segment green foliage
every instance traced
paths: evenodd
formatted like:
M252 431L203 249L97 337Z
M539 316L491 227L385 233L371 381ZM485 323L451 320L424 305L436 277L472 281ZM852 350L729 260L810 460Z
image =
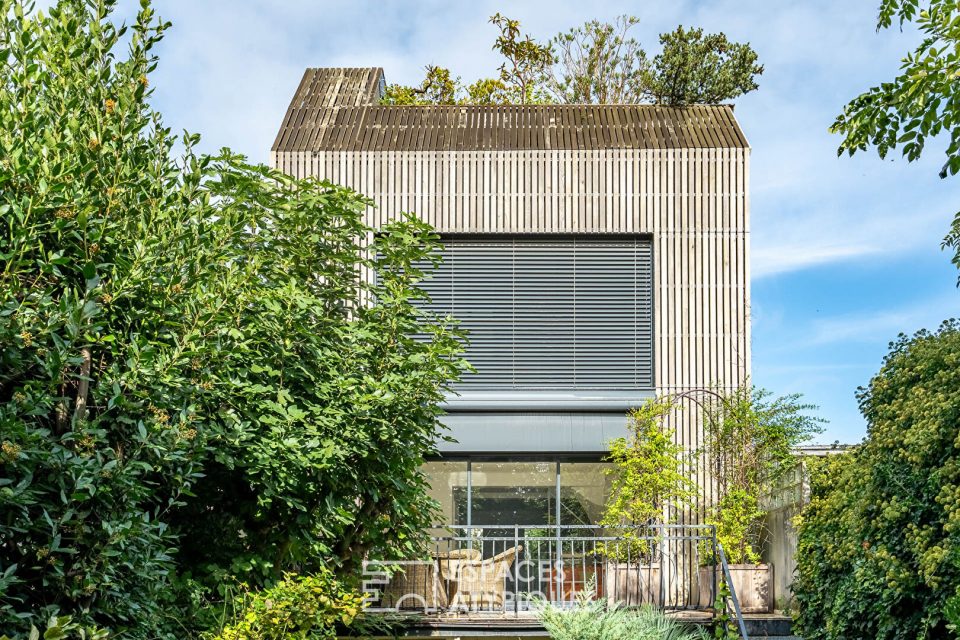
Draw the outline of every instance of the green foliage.
M519 21L510 19L498 13L490 18L490 22L499 28L500 33L492 47L503 56L505 61L499 68L501 83L505 86L512 103L521 104L544 102L546 98L543 93L540 81L546 71L554 62L550 46L537 43L528 34L521 37Z
M638 40L628 35L629 30L640 21L636 17L624 15L617 18L614 23L604 23L594 20L554 37L551 43L555 59L555 65L546 80L547 89L555 102L569 104L626 104L643 102L646 98L644 81L650 64Z
M335 579L330 570L321 570L316 574L309 576L288 575L281 581L269 588L255 593L245 593L235 621L211 638L211 640L287 640L337 637L336 629L351 625L363 609L363 594L347 588Z
M740 637L736 622L730 614L729 604L731 596L731 591L724 575L721 574L718 581L716 599L714 603L714 611L716 612L713 623L713 633L715 640L735 640Z
M511 96L509 88L502 80L489 78L479 80L467 87L466 96L462 101L464 104L481 105L503 105L511 103Z
M492 48L503 56L498 78L482 78L464 88L459 78L453 78L447 68L427 66L425 78L419 87L389 85L381 103L390 105L515 104L557 103L566 104L626 104L646 102L669 105L724 102L759 88L755 78L764 72L755 52L748 44L732 42L723 34L704 34L702 29L686 29L681 26L672 32L660 34L662 50L651 62L638 41L627 34L640 20L624 14L610 24L593 20L556 36L547 43L540 44L529 35L521 35L520 23L498 13L489 20L501 31Z
M625 541L612 543L602 550L608 555L624 560L641 561L649 552L648 538L654 533L650 525L672 522L678 509L690 504L697 496L697 488L687 469L683 446L674 442L674 433L663 424L676 406L668 399L653 399L628 414L630 437L614 439L610 444L609 460L613 467L606 472L613 475L611 491L599 524L612 527L627 526L631 527L621 533Z
M956 174L960 169L960 84L956 81L960 73L960 6L953 0L930 0L922 4L917 0L881 0L877 29L890 27L896 20L901 27L907 22L915 22L923 36L921 43L903 58L899 74L892 80L871 88L848 103L831 127L831 131L845 136L837 154L851 154L874 146L881 158L899 147L909 162L921 157L928 139L943 135L948 139L945 162L940 173L941 178ZM955 249L953 263L960 269L960 213L957 213L943 246Z
M109 636L107 631L93 627L84 627L74 622L70 616L59 616L53 615L48 621L43 634L36 626L32 626L27 636L28 640L74 640L106 640ZM2 635L0 640L12 640L8 636Z
M730 564L759 562L763 512L760 501L778 489L784 476L795 469L797 462L794 452L797 447L822 431L823 420L808 414L815 406L799 402L799 395L771 398L770 392L746 385L714 401L707 412L704 426L705 442L702 452L710 467L718 494L717 503L711 507L706 523L716 525L718 540L723 546Z
M896 639L946 636L946 607L960 585L960 380L960 324L950 320L935 333L922 331L910 338L901 336L885 359L881 370L859 394L861 410L868 423L868 437L852 452L828 457L810 468L810 502L799 521L798 572L793 588L799 607L798 634L811 639L869 638Z
M426 67L426 75L420 86L388 85L381 103L389 105L446 105L461 104L484 105L537 103L546 101L546 96L541 85L541 80L553 59L549 45L540 45L528 35L521 36L519 21L507 18L498 13L489 19L501 32L492 47L503 56L504 61L499 68L499 78L481 78L464 89L459 77L453 78L449 69L431 65Z
M714 104L733 99L758 88L756 78L763 73L764 67L757 63L758 56L749 44L731 42L723 33L705 35L702 29L697 28L685 29L681 24L675 31L661 34L660 39L662 50L652 61L644 85L644 90L652 102L665 105Z
M956 636L960 630L960 586L957 590L946 602L943 613L944 617L947 622L946 628Z
M580 592L575 607L560 607L547 602L538 602L537 615L552 640L705 640L708 636L702 629L690 627L681 622L666 616L661 610L648 606L626 609L617 605L607 606L604 601L593 600L590 592Z
M741 489L726 491L711 509L705 524L713 525L716 529L717 542L722 545L731 564L756 564L760 562L760 541L762 534L762 525L765 512L760 506L759 498ZM707 562L716 562L711 556L713 549L704 549L702 556Z
M175 139L150 107L148 76L157 63L152 51L165 30L146 2L130 29L110 23L114 1L63 0L46 14L30 14L15 0L0 0L0 56L7 66L0 90L0 463L0 628L17 633L61 610L85 626L99 624L126 638L195 637L197 608L225 596L224 584L270 585L292 567L310 573L332 564L349 576L367 551L409 554L420 548L433 511L420 466L441 435L438 403L461 369L461 335L450 322L421 312L420 266L434 255L437 236L412 216L395 221L376 236L361 220L369 201L347 189L314 180L295 180L225 151L213 159L192 153L195 136L184 137L185 156L173 156Z
M114 27L107 19L111 3L62 2L45 16L26 16L22 4L8 0L0 1L0 55L5 61L4 83L0 84L0 264L0 423L4 453L0 466L0 562L7 578L0 600L0 628L24 631L32 621L41 624L57 609L86 621L81 613L95 605L103 623L115 629L128 624L159 625L161 587L172 567L174 539L166 518L198 475L207 433L201 428L208 398L189 366L186 350L192 333L206 331L217 318L213 303L222 290L210 276L198 280L192 271L207 272L220 256L200 207L194 207L205 162L187 151L187 166L176 165L167 154L174 139L145 104L149 93L147 77L157 62L150 52L166 28L144 7L130 29ZM114 53L129 40L129 56L119 61ZM196 328L179 319L197 319ZM195 296L185 293L196 282Z
M457 104L461 90L460 79L452 77L449 69L429 64L425 69L425 76L419 88L395 84L386 86L382 103L389 105L444 105Z

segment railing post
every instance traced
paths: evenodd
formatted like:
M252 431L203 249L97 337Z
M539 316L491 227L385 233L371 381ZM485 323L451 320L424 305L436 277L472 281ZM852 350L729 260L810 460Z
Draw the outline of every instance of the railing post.
M557 593L559 602L564 602L564 584L565 580L564 569L565 569L562 554L560 527L559 523L554 523L555 532L556 560L554 564L554 572L558 573L559 581L554 578L555 586Z
M718 543L718 551L726 583L730 594L741 635L744 640L749 640L744 621L741 611L735 587L734 587L722 544Z
M665 608L667 606L666 581L667 567L670 566L665 563L667 552L670 548L669 541L665 534L666 528L662 524L657 526L659 527L659 535L657 536L659 551L660 582L659 586L660 606Z
M515 557L513 565L514 569L514 599L514 610L515 618L519 613L519 595L520 581L519 568L521 560L521 552L518 551ZM518 525L515 525L514 530L514 549L519 549L519 529Z
M711 599L710 605L714 611L714 618L716 614L715 606L717 598L717 580L718 576L717 572L719 556L718 549L718 543L716 529L716 525L711 525L712 550L713 554L713 564L711 590L710 589Z

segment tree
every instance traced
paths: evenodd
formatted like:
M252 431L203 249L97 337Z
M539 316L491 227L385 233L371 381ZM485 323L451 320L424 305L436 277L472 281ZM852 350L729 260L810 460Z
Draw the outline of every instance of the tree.
M549 46L537 43L529 34L521 37L519 21L507 18L498 13L490 18L490 22L501 30L492 48L505 57L505 62L499 67L501 83L505 86L512 103L521 104L544 102L545 98L540 82L546 71L553 62L553 56Z
M128 639L197 637L203 625L196 608L237 579L256 586L273 584L287 571L335 567L348 581L364 553L416 552L433 511L419 467L442 435L438 417L443 390L462 370L460 335L451 321L423 313L418 283L435 253L437 235L412 216L389 225L374 239L362 216L370 201L348 189L311 179L296 180L223 150L216 158L193 153L198 137L184 136L184 156L174 155L175 140L151 106L149 76L157 64L153 49L169 26L157 20L147 1L129 30L109 21L115 1L62 0L46 14L28 12L19 0L0 0L0 57L6 69L0 88L0 441L0 629L25 632L58 611L83 625L101 625Z
M499 79L488 78L479 80L467 87L466 95L461 102L463 104L480 105L502 105L511 103L511 94L509 88L504 82Z
M769 391L745 385L735 391L717 399L709 405L705 418L703 456L713 476L713 481L718 490L718 501L711 507L707 523L716 526L718 540L723 546L731 564L758 563L760 559L763 511L761 501L781 488L782 479L797 468L795 449L820 432L823 420L808 414L816 406L801 403L799 394L773 398Z
M675 31L660 35L663 51L650 61L637 39L628 36L628 31L640 21L637 17L623 15L610 24L594 20L555 37L549 43L540 44L529 35L521 36L520 23L497 13L489 20L501 30L493 46L506 59L499 67L499 77L480 79L463 89L459 78L452 79L448 69L428 65L425 79L419 87L389 85L382 100L383 104L448 105L452 104L479 105L549 103L572 104L617 104L648 103L671 105L714 104L733 99L758 88L756 77L762 74L764 68L757 63L757 54L748 44L730 42L724 34L704 34L702 29L685 29L681 26Z
M431 65L426 67L426 75L419 88L395 84L388 86L381 103L391 105L440 105L469 104L473 105L522 104L546 101L546 97L540 82L547 68L552 62L552 56L549 46L539 44L528 35L521 36L519 22L505 17L498 13L490 18L490 22L499 28L500 34L494 42L493 49L501 53L505 60L499 68L499 78L481 78L464 89L459 77L453 79L448 69Z
M557 35L551 42L555 63L545 79L547 89L554 102L565 104L626 104L643 102L646 97L644 86L649 63L645 52L636 39L628 36L628 31L640 21L636 17L624 15L617 18L614 23L602 23L596 20L588 21L582 26Z
M922 42L902 60L900 75L869 90L850 101L831 127L830 131L844 136L837 155L857 153L873 146L881 158L899 147L903 156L910 162L920 159L928 139L943 134L949 136L946 152L946 160L940 172L941 179L960 172L960 87L956 81L960 70L960 5L951 0L929 0L921 11L920 0L881 0L877 29L889 28L896 19L901 27L908 22L915 22L924 36ZM953 264L960 268L960 213L957 213L942 246L954 248Z
M425 76L420 86L416 87L394 84L387 86L381 103L391 105L426 105L430 104L445 105L455 104L459 101L462 90L459 78L453 78L449 69L429 64L425 69Z
M656 532L649 529L652 525L674 522L678 510L688 506L696 497L696 484L687 471L683 446L674 442L674 433L664 425L665 421L675 409L673 401L667 398L651 400L628 414L629 437L611 441L609 457L613 467L608 471L613 477L611 489L600 524L613 527L630 526L628 530L615 532L625 540L610 543L603 548L606 555L622 560L641 561L647 558L650 551L649 540Z
M830 457L811 472L811 500L801 514L798 548L798 573L793 589L800 608L797 633L811 639L869 638L894 639L949 637L945 613L960 584L960 366L960 323L947 321L935 332L920 331L912 337L902 335L891 346L879 372L857 396L869 429L865 441L851 452Z
M757 63L758 55L748 44L730 42L724 33L706 34L699 28L685 29L681 24L675 31L661 34L660 39L662 50L653 60L646 72L643 82L643 91L651 102L670 106L692 104L715 104L732 99L759 88L755 78L763 73L763 66Z

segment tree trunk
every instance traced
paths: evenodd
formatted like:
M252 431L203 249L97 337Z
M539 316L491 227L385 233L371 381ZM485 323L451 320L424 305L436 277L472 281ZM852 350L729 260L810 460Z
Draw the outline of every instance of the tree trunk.
M74 415L74 421L76 422L84 419L87 405L87 398L89 390L89 380L91 372L92 354L90 346L81 349L82 359L80 373L80 377L77 394Z

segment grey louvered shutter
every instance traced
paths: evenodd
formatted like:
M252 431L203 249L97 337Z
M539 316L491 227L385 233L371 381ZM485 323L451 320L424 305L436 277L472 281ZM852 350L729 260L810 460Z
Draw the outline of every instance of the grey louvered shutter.
M431 306L436 312L453 314L471 336L466 358L477 368L477 374L465 376L461 387L480 389L653 389L653 308L652 243L645 237L612 237L453 236L444 238L443 265L422 285L432 298Z

